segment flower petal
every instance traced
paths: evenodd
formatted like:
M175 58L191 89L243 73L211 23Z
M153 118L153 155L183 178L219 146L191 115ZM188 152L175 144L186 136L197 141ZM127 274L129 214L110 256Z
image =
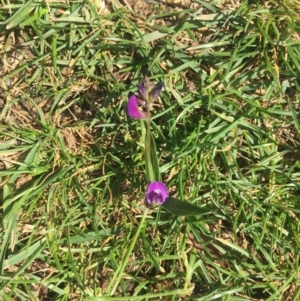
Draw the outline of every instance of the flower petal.
M139 92L139 96L140 95L142 99L146 100L147 98L147 92L145 88L142 84L137 84L138 90Z
M152 89L151 93L151 97L150 95L152 101L157 99L163 88L163 83L159 83Z
M134 93L130 92L128 96L127 107L127 111L130 117L136 119L142 119L147 117L147 116L146 112L143 112L143 111L139 109L138 104L138 100L135 95Z
M168 191L164 183L155 181L150 183L147 189L146 198L147 203L150 205L160 204L164 203L169 196L169 195Z

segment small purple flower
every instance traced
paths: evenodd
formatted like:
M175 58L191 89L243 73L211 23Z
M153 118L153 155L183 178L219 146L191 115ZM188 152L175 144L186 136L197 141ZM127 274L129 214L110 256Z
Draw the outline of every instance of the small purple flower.
M153 87L150 93L150 97L152 101L156 100L161 92L163 87L163 84L162 83L158 83L155 87Z
M133 94L135 93L130 92L128 98L127 107L127 111L130 117L136 119L144 119L148 117L147 114L147 106L149 105L151 109L151 104L157 99L163 88L163 84L159 83L155 85L151 83L148 77L145 77L145 78L141 83L137 84L138 90L138 95Z
M154 87L153 83L151 83L149 77L147 76L145 76L144 80L139 85L143 87L147 94L148 93L149 93L152 88Z
M145 107L145 102L136 97L134 93L130 92L128 96L127 109L127 111L130 117L136 119L145 119L147 116L147 114L144 110L143 112L143 107ZM139 106L140 104L140 108Z
M147 189L146 198L146 204L150 206L150 207L154 207L154 206L163 204L169 196L169 194L165 185L161 182L156 182L156 181L150 183Z
M143 84L137 84L138 89L139 93L139 95L140 95L142 99L146 99L147 97L147 92Z

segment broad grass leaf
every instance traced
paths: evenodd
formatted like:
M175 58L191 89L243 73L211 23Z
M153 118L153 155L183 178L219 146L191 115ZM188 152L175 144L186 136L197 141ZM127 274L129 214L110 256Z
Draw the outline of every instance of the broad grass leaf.
M184 201L170 197L169 197L163 205L162 204L163 208L173 214L181 216L190 216L201 215L205 214L212 213L211 210L204 208L199 207Z

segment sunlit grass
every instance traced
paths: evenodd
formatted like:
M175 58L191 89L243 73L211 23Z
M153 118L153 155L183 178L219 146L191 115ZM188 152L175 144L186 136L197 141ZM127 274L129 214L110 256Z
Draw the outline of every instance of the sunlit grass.
M3 300L249 300L299 300L299 216L300 170L299 125L300 19L296 1L239 1L197 1L188 5L137 2L113 3L85 2L2 2L0 10L0 101L1 113L0 136L1 229L0 270L0 295ZM164 82L164 90L155 106L152 126L159 158L161 175L172 196L209 209L213 213L194 217L175 217L159 208L144 215L144 196L147 185L143 152L142 126L140 121L130 120L125 111L127 95L146 74L153 82Z

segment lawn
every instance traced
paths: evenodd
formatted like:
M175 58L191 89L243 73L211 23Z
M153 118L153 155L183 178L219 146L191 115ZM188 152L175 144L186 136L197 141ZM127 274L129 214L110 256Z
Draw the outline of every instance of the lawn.
M300 220L300 0L294 0L206 0L165 0L160 2L139 0L36 1L0 0L0 271L0 300L49 300L126 301L153 300L300 301ZM183 207L174 214L162 206L147 208L145 200L149 179L147 160L147 142L148 124L151 128L152 158L158 165L156 178L165 184L171 199L179 199L200 209L191 215L185 214ZM163 90L154 102L150 122L131 118L126 106L129 92L138 93L137 86L148 76L154 85L163 84Z

